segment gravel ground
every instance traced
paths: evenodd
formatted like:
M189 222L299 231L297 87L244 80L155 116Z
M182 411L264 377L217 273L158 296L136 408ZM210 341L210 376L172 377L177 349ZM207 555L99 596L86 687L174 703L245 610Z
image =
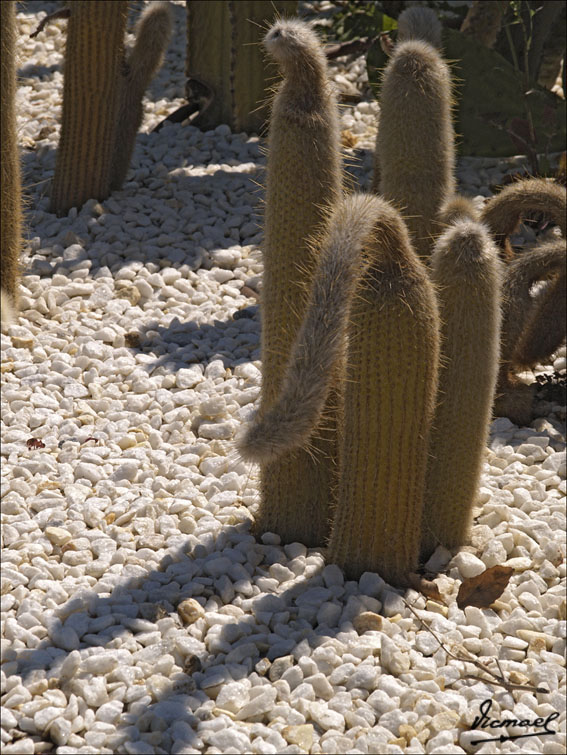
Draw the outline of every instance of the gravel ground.
M232 443L236 431L254 409L260 386L259 327L256 296L262 271L258 209L263 165L262 140L221 126L207 134L180 123L149 133L160 120L184 103L184 4L174 2L175 32L164 67L149 90L129 181L105 202L90 201L61 220L47 211L49 181L53 174L62 88L61 64L66 21L55 21L34 41L28 35L54 2L30 2L19 5L21 84L19 92L19 129L29 202L20 321L2 336L2 753L173 753L565 753L565 468L564 407L540 401L540 418L522 429L501 418L493 421L471 545L453 558L438 581L446 606L409 591L405 600L374 573L346 583L338 567L325 566L320 552L297 543L280 547L278 537L267 532L258 543L248 532L257 504L257 473L237 459ZM365 98L342 113L358 185L369 185L376 104ZM498 563L515 567L509 586L491 609L457 608L455 597L460 581ZM468 158L458 162L461 189L481 200L520 160L499 161ZM491 700L491 719L549 720L550 736L539 725L470 729L483 701ZM332 63L338 87L366 89L363 61L343 59ZM518 685L514 693L488 682L488 674L453 657L468 652ZM475 740L529 732L534 737L475 745ZM566 369L564 349L537 373ZM433 558L442 565L451 555L438 550Z

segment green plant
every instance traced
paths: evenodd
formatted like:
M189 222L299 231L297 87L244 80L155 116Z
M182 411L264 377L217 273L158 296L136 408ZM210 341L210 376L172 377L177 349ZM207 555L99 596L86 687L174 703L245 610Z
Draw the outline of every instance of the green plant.
M1 177L1 221L0 225L1 237L1 321L3 326L12 320L17 307L21 241L22 208L20 170L20 160L17 137L15 104L16 86L16 62L15 53L16 31L16 11L15 2L10 1L3 6L0 24L1 32L1 159L0 163Z
M514 63L506 49L499 44L491 49L469 34L444 26L442 30L442 48L446 59L450 61L452 75L457 84L454 131L458 134L458 148L461 155L504 156L521 153L529 155L536 175L547 169L547 162L538 157L537 170L533 158L563 149L565 141L565 100L536 84L526 87L524 74ZM388 56L379 42L375 42L367 52L367 68L370 83L380 100L381 79L380 72L388 63ZM529 109L530 121L525 116Z

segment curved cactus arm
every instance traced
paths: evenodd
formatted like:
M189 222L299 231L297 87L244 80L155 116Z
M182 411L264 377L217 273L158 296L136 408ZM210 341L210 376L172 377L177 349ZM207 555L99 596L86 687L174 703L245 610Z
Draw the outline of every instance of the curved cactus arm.
M502 252L503 258L509 260L513 258L513 251L508 237L514 232L521 221L528 213L537 212L542 213L561 229L562 235L566 237L567 213L567 195L565 187L553 182L542 179L528 179L507 186L498 194L487 201L481 214L482 221L487 224Z
M171 4L163 0L157 0L145 8L136 25L135 32L135 44L126 57L121 78L118 113L117 117L111 188L115 190L120 188L125 180L130 165L136 137L143 118L143 98L145 91L162 64L171 35L173 22Z
M264 462L272 460L285 452L307 444L314 429L319 423L333 382L336 378L336 367L345 356L346 334L354 290L362 269L362 246L372 231L379 199L360 194L347 197L331 209L322 239L316 245L320 250L304 318L293 345L278 399L273 406L248 428L238 443L240 454L248 461Z

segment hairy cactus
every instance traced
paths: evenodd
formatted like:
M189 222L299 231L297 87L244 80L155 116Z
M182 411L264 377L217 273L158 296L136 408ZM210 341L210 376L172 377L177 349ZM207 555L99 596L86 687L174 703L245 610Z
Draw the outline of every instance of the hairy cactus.
M269 135L265 218L264 271L261 306L262 320L262 392L259 413L260 420L276 402L282 386L282 374L302 320L308 297L308 289L317 260L317 250L309 240L320 228L326 216L326 209L338 200L341 190L341 173L338 108L328 77L326 60L320 41L307 24L296 20L280 20L269 29L264 42L267 51L280 67L283 79L273 99ZM300 448L261 465L261 501L256 523L258 531L274 531L286 542L300 540L309 545L321 545L328 534L331 494L335 479L336 437L335 430L340 401L333 392L308 450Z
M272 74L264 63L260 42L263 31L279 17L293 15L297 9L297 0L187 0L187 46L186 71L189 87L188 98L192 99L193 87L206 90L211 94L206 107L199 107L199 113L192 123L202 129L212 129L221 124L228 124L233 131L260 132L267 119L267 106L266 101Z
M77 0L71 4L67 35L61 133L51 197L51 211L63 215L73 206L79 207L89 198L106 199L112 190L119 188L126 175L142 113L141 99L144 89L159 66L168 41L171 11L167 2L151 4L142 16L138 25L139 38L128 59L124 61L124 44L128 7L126 0L109 3L98 0Z
M121 68L123 60L123 47L127 15L127 1L121 0L109 4L98 0L77 0L72 7L67 31L61 133L51 194L51 211L61 215L74 206L79 207L90 198L104 199L109 195L112 173L112 160L114 153L116 120L119 102Z
M451 78L449 68L436 49L428 43L417 39L411 39L396 46L383 75L380 100L380 112L375 154L376 162L372 190L395 204L402 212L408 226L413 243L420 256L427 257L430 253L433 237L440 230L436 225L435 219L443 204L454 194L454 133L451 118Z
M365 571L376 571L393 584L403 585L417 565L421 538L421 523L430 425L435 406L439 353L439 316L434 290L423 264L412 249L407 230L396 209L380 198L372 236L366 249L367 265L356 292L350 316L348 353L344 403L345 411L339 456L340 473L335 516L327 554L327 560L341 566L350 578L357 578Z
M478 220L480 213L472 199L459 195L454 195L442 205L437 218L439 224L443 226L452 224L459 220Z
M136 25L134 47L126 56L124 69L120 79L119 109L117 114L116 135L112 165L111 190L119 189L125 181L134 148L136 135L141 124L143 116L143 107L142 100L145 91L162 64L172 31L172 14L170 3L163 0L158 0L145 8Z
M561 229L564 238L566 234L567 214L566 188L553 182L542 179L528 179L507 186L500 193L488 200L483 209L481 216L482 221L487 224L501 251L503 258L509 261L513 256L513 251L508 237L515 231L522 219L531 213L542 213Z
M270 461L295 448L307 446L314 429L320 422L330 390L342 376L340 372L345 357L347 330L354 292L363 268L362 245L370 238L380 201L368 195L356 194L339 201L331 210L321 239L317 245L320 250L304 318L292 348L277 400L263 416L249 426L239 442L239 451L246 460L260 462Z
M3 327L13 319L17 305L17 292L19 276L22 214L21 203L20 160L17 137L15 106L16 84L16 62L15 53L16 31L16 3L11 1L3 5L0 25L1 31L1 159L0 163L1 177L1 247L0 251L1 269L1 320Z
M534 297L534 306L514 353L516 363L521 367L531 367L548 359L553 355L565 340L565 325L567 321L567 308L566 271L564 267L555 278L547 283Z
M549 319L550 314L560 315L562 305L558 300L562 295L566 257L565 240L555 240L526 251L510 262L505 271L503 286L503 310L501 364L495 406L496 415L507 417L519 425L527 425L532 419L533 387L521 382L514 374L519 367L532 366L537 361L546 359L559 347L565 336L565 320ZM532 292L535 283L550 279L549 285L534 296Z
M430 439L430 456L427 469L423 527L422 555L427 559L439 543L450 549L466 542L472 519L472 508L478 488L498 373L501 312L501 265L496 248L486 227L479 223L466 219L457 221L438 239L431 258L430 274L437 291L441 322L442 357L439 378L439 396Z
M398 35L397 39L398 43L414 39L421 40L428 43L439 50L442 46L442 27L435 12L431 8L420 6L413 6L403 10L398 17Z

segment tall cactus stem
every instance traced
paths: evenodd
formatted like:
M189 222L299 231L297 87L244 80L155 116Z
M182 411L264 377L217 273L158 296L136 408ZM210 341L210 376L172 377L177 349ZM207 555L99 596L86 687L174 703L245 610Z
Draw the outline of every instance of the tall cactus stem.
M393 203L402 213L407 223L414 246L419 255L425 259L429 256L435 235L441 230L436 220L441 207L454 193L455 186L454 169L455 158L454 133L451 116L451 78L449 68L437 50L428 43L415 39L397 44L384 72L381 90L379 123L376 141L376 170L372 190Z
M262 322L262 391L259 418L272 407L280 393L284 371L306 307L309 287L316 264L316 251L308 239L319 231L329 207L339 199L341 188L341 173L338 108L329 80L325 55L320 41L307 24L297 20L280 20L271 27L264 40L266 50L279 66L284 77L273 99L269 134L265 217L264 270L261 306ZM336 427L340 401L333 391L324 410L325 417L311 440L310 450L298 449L260 466L261 500L256 525L257 532L270 531L277 533L285 543L298 540L308 545L322 545L328 533L332 492L336 471Z
M477 495L498 373L501 314L501 265L496 248L485 225L468 220L458 221L438 239L431 258L431 277L437 288L441 322L442 357L439 378L439 396L430 439L430 458L428 463L423 525L422 555L427 559L439 544L449 549L465 544L472 520L472 508Z
M65 62L61 132L51 195L51 211L63 216L72 207L79 207L90 198L104 199L109 196L112 177L112 162L114 154L116 123L119 104L121 68L123 64L123 48L128 6L127 0L115 0L109 3L98 0L74 0L68 23Z
M1 158L0 162L1 178L1 221L0 225L1 239L0 257L1 265L1 321L3 327L14 319L17 306L20 265L22 212L20 169L20 158L17 139L15 98L17 85L15 48L16 40L16 3L11 1L3 4L0 26L1 30Z
M436 400L439 351L439 317L435 294L424 265L412 249L407 230L398 212L387 202L378 198L379 207L371 241L365 251L368 265L360 280L351 311L344 404L345 410L340 450L340 475L335 516L326 559L341 566L349 578L357 579L365 571L374 571L393 584L404 585L418 564L429 431Z

